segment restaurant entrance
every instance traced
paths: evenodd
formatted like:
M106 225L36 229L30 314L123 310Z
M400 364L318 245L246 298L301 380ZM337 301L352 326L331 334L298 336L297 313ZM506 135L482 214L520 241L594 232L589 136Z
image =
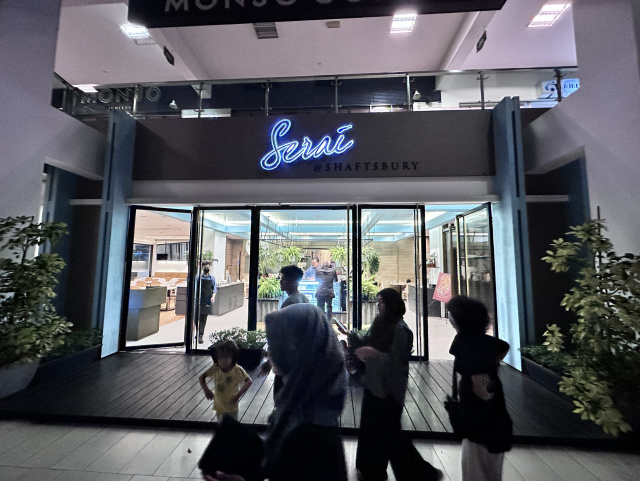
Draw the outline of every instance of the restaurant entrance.
M490 205L384 205L201 207L186 210L131 207L128 273L121 329L126 340L122 348L132 349L184 344L187 351L202 350L240 330L263 331L265 315L279 308L286 296L280 289L279 272L283 266L296 265L305 273L298 289L314 304L324 309L334 324L341 323L349 330L366 331L376 315L375 296L384 287L400 291L406 306L405 321L414 334L413 355L423 359L449 359L448 348L455 334L447 319L443 303L433 298L440 273L450 275L452 294L460 293L479 298L487 304L495 320L495 297ZM159 303L158 329L152 333L141 332L134 340L130 334L136 325L135 311L139 297L144 297L158 287L167 289L166 297ZM327 301L318 298L315 268L323 265L334 270L333 297Z

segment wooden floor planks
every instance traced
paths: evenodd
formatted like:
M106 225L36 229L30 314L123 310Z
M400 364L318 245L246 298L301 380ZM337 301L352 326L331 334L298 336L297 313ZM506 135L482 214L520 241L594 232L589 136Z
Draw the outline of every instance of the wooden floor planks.
M25 413L48 414L95 418L120 418L130 420L178 421L213 422L217 420L211 402L204 397L198 382L198 376L212 365L209 356L193 356L181 354L148 353L119 353L49 381L41 383L0 402L0 413ZM546 389L506 365L501 371L508 407L514 421L514 433L519 436L555 438L607 438L596 427L581 420L571 412L572 406L569 399ZM451 389L453 364L449 361L411 362L402 426L406 431L453 433L443 402ZM274 408L273 391L273 375L258 377L251 371L252 385L239 402L239 418L244 424L265 425ZM341 428L352 429L359 427L363 389L361 382L355 378L350 380L340 422Z

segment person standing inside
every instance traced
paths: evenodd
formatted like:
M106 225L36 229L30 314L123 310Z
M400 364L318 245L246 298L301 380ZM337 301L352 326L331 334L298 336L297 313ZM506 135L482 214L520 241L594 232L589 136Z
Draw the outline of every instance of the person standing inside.
M332 303L335 296L333 287L333 283L338 281L337 273L335 269L331 267L329 262L325 261L322 266L316 269L316 279L319 283L316 293L317 306L324 312L326 312L327 319L331 322L332 316Z
M298 291L299 283L303 277L303 271L295 265L290 265L281 268L280 273L280 288L287 293L287 297L283 302L280 308L285 308L291 305L299 303L308 303L309 301L307 297Z
M502 470L505 452L511 450L512 428L512 421L507 411L502 384L498 376L499 364L509 351L509 344L497 338L486 334L490 319L487 308L481 301L463 296L456 296L446 304L451 324L457 332L449 351L454 357L454 383L458 383L456 375L460 375L458 394L462 417L462 481L500 481L502 477Z
M409 439L404 437L401 426L401 418L408 381L409 369L409 360L413 346L413 334L403 319L406 309L400 293L391 287L379 291L377 298L378 315L374 320L371 327L365 336L360 337L353 333L349 337L350 344L358 358L366 364L360 426L356 458L357 478L361 481L381 481L387 479L387 466L390 461L396 481L435 481L441 478L441 473L422 458Z
M217 291L217 286L215 277L210 272L210 263L206 261L202 263L202 272L198 279L200 283L199 317L198 328L198 343L203 345L204 341L203 337L208 317L212 312L212 307Z
M304 278L315 278L316 274L316 271L319 265L319 259L318 257L314 257L311 262L312 265L306 270L304 274Z

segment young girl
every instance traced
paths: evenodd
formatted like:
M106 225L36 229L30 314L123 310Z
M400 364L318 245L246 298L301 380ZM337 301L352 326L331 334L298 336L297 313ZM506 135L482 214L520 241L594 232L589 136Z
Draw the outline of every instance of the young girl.
M454 356L454 371L460 374L459 397L464 427L462 449L462 481L500 481L502 477L502 468L505 452L511 449L512 422L506 408L502 385L498 375L499 362L505 357L509 350L509 346L506 342L486 334L490 320L486 306L481 301L463 296L456 296L447 305L451 324L457 332L449 352Z
M238 416L238 402L240 398L249 388L252 382L245 370L237 364L239 349L233 340L227 340L216 345L215 364L199 377L199 382L207 399L214 400L213 407L219 422L226 413L237 420ZM215 395L208 387L206 381L207 377L213 378L214 382Z

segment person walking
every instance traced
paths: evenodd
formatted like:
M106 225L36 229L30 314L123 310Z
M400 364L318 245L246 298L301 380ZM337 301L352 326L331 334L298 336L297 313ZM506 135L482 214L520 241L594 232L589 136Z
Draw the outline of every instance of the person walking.
M202 263L202 272L198 279L200 283L199 315L198 330L198 344L204 344L204 334L208 317L212 312L212 305L215 300L215 296L217 292L217 286L215 277L210 272L210 263L206 261Z
M497 338L486 334L490 319L487 308L481 301L463 296L455 296L447 305L450 323L457 332L449 351L454 357L454 383L457 383L457 373L461 376L458 393L462 417L462 473L463 481L500 481L502 477L502 470L505 452L511 450L512 421L507 411L502 384L498 376L499 364L509 351L509 344Z
M327 318L331 322L332 316L332 303L335 296L333 285L338 279L336 271L327 260L322 265L316 269L316 279L319 283L316 293L317 306L324 312L326 312Z
M402 434L401 419L408 380L409 368L409 360L413 345L413 334L403 319L406 309L400 293L391 287L379 291L377 298L378 315L365 336L359 337L354 333L350 335L350 349L355 348L355 355L366 364L364 380L364 392L356 458L357 478L363 481L381 481L387 479L386 471L389 461L397 481L434 481L440 479L441 473L422 458L411 442Z
M294 265L290 265L281 268L280 273L280 286L283 291L287 293L287 298L282 302L281 309L297 303L308 303L309 301L307 297L298 290L299 283L303 277L303 271L298 267Z

